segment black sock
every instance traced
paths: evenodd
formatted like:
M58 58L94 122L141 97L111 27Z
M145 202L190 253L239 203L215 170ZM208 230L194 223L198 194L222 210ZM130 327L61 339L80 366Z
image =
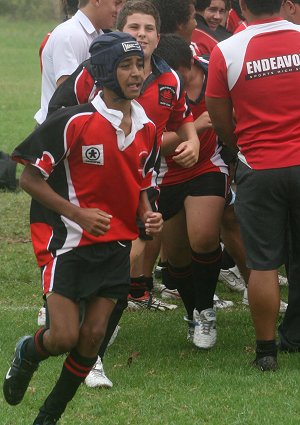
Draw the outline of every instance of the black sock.
M49 329L45 328L41 328L36 332L32 338L25 343L23 349L23 353L25 357L26 358L35 363L38 363L46 359L51 355L44 346L43 341L43 337L44 333Z
M181 297L187 312L188 319L191 320L193 319L193 311L195 307L195 293L193 285L191 265L186 266L181 268L172 266L167 262L167 268L162 269L162 283L169 289L177 289Z
M89 373L96 361L97 357L90 358L82 356L74 349L70 352L65 361L60 376L51 392L40 409L41 414L48 414L57 419L59 419L66 407L68 403L74 396L78 388Z
M153 289L153 279L152 275L151 277L148 277L144 276L144 283L146 284L147 288L147 289L150 293Z
M227 270L235 266L235 262L234 261L227 251L225 246L222 252L221 263L221 269Z
M196 307L199 312L208 308L213 308L213 298L216 288L219 274L220 270L222 249L220 245L215 251L208 253L197 253L192 250L192 263L193 281L195 293L195 301Z
M148 289L146 285L144 275L137 277L131 277L131 279L129 291L130 295L134 298L138 298L143 296Z
M263 357L270 356L277 358L277 345L275 340L256 340L256 359L259 359Z

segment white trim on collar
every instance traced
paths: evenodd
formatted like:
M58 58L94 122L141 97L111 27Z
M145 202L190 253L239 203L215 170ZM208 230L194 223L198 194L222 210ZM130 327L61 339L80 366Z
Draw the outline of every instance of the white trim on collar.
M126 149L133 141L137 132L143 128L145 124L150 121L141 105L137 101L133 100L131 102L131 110L132 126L131 133L125 137L125 135L122 129L120 129L120 124L122 120L123 116L123 112L113 109L109 109L104 102L100 95L101 93L100 91L96 96L91 103L100 114L109 121L116 130L117 137L118 141L118 146L120 150Z

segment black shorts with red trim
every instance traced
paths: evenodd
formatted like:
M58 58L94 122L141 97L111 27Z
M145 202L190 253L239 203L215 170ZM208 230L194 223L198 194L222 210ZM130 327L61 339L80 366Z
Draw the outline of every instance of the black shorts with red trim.
M52 292L66 297L76 302L96 296L100 297L118 299L126 297L129 289L130 275L130 259L131 241L118 241L106 243L78 247L54 258L49 263L42 267L42 283L44 296Z
M158 201L158 209L162 214L164 220L168 220L177 214L184 206L184 201L187 196L219 196L226 199L228 191L228 176L221 172L210 172L198 176L188 181L172 185L160 186L160 195Z

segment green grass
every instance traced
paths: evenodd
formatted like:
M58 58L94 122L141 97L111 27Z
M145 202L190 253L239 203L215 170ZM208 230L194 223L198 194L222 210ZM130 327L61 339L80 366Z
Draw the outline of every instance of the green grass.
M300 424L299 399L300 377L300 355L279 355L280 369L275 373L263 374L251 368L250 363L254 356L254 336L248 309L241 304L241 295L229 293L220 283L218 290L219 295L235 301L235 307L229 311L218 311L218 340L215 348L207 352L197 350L186 341L186 325L183 320L184 311L181 305L175 312L126 312L122 319L120 333L115 343L109 348L105 361L105 370L115 386L110 390L89 389L82 386L61 420L61 425L127 425L296 425ZM29 231L29 197L21 191L17 193L0 192L0 256L1 260L0 285L0 376L4 376L9 365L16 341L21 336L35 331L38 310L41 304L39 273L31 247ZM39 65L37 52L40 41L53 23L15 23L0 18L1 31L0 46L2 55L0 64L1 80L0 133L1 149L9 152L30 132L34 125L33 116L39 105L40 82ZM59 373L63 357L50 359L42 364L33 379L22 403L15 407L7 406L0 392L0 425L30 425ZM129 367L128 360L134 352L134 359Z

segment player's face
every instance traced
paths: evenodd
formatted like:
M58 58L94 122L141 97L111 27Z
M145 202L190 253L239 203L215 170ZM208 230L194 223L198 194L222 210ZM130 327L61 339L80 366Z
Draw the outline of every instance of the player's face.
M118 7L119 0L97 0L96 3L95 14L94 18L96 23L97 29L111 29L115 27L117 16L117 14L119 6Z
M117 13L118 15L120 11L126 2L126 0L116 0Z
M144 79L144 62L142 58L138 56L132 56L127 58L120 62L117 69L117 78L122 91L127 99L133 99L137 98L140 94L142 86Z
M203 15L204 18L207 24L211 30L215 31L219 25L221 25L224 19L226 14L225 3L223 0L212 0L210 6L204 10Z
M122 31L128 33L135 37L143 49L144 53L145 60L149 59L156 48L158 44L159 40L159 34L158 36L155 20L153 16L139 13L135 13L127 17L127 21Z
M179 25L177 29L177 33L189 43L190 43L192 38L192 34L197 25L197 23L195 17L195 7L191 3L190 8L190 12L189 19L186 23L182 24Z

